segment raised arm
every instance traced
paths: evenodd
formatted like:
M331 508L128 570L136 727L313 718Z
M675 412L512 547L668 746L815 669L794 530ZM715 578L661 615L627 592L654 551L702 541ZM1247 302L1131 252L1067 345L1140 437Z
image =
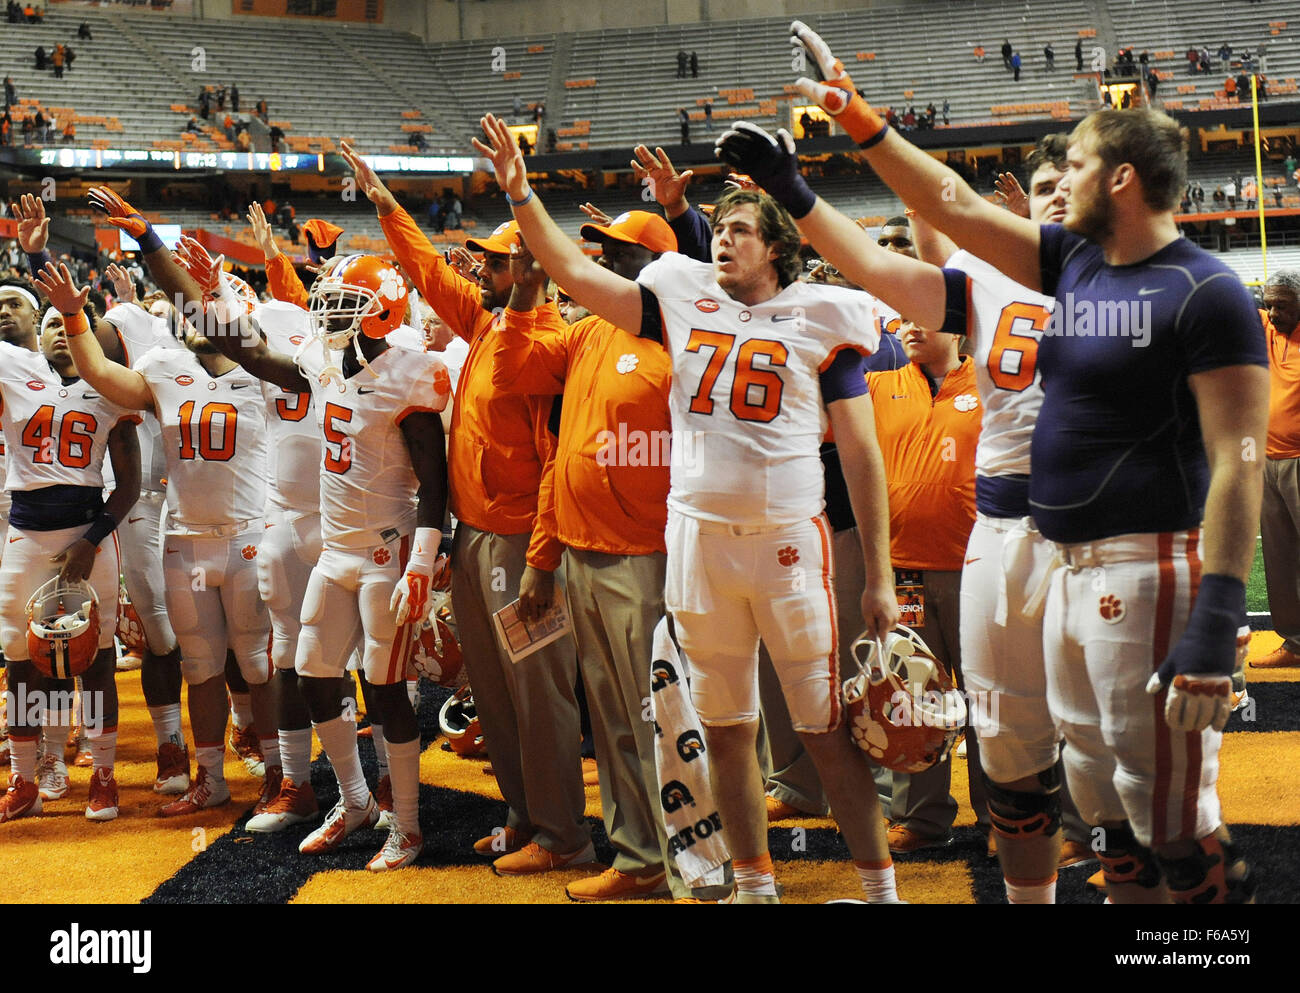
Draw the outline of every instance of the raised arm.
M529 249L548 274L583 306L621 328L635 330L641 327L642 315L641 290L637 283L619 276L595 264L559 229L529 186L523 156L504 122L489 114L480 120L488 143L473 139L476 148L492 160L498 183L505 192Z
M82 309L88 299L89 287L76 288L66 265L48 264L36 278L36 283L63 316L68 346L79 376L110 401L124 408L135 410L153 410L153 395L143 375L109 359L94 334L88 334L89 323Z
M308 305L308 294L289 259L278 249L271 226L260 204L254 201L249 207L247 215L254 239L263 253L269 290L274 298L306 309Z
M816 196L800 174L792 137L782 129L775 137L744 121L717 140L718 155L748 173L750 177L785 207L819 253L853 282L925 328L936 329L943 324L945 298L942 274L938 267L880 248L855 222Z
M845 69L818 35L800 21L791 24L791 43L804 49L821 76L821 82L802 77L794 83L797 89L824 109L859 144L873 170L900 198L961 246L981 258L998 260L998 268L1011 278L1032 289L1041 289L1038 225L981 198L956 172L912 145L887 126L858 93Z

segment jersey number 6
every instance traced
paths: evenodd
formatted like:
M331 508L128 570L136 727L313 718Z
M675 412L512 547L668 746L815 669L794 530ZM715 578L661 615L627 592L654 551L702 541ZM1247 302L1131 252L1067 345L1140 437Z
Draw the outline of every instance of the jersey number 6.
M780 412L784 381L770 366L786 366L788 351L781 342L763 339L748 339L741 344L736 356L729 406L734 416L740 420L767 423L775 419ZM713 350L689 407L691 412L711 416L715 406L711 394L736 341L735 334L693 329L685 349L689 352L699 352L705 347ZM769 368L754 368L754 361L759 356L766 357ZM751 390L761 391L761 400L756 403L751 401Z
M989 353L988 372L996 387L1011 392L1021 392L1033 383L1035 374L1039 335L1046 329L1052 314L1041 306L1016 302L1008 305L1002 310Z

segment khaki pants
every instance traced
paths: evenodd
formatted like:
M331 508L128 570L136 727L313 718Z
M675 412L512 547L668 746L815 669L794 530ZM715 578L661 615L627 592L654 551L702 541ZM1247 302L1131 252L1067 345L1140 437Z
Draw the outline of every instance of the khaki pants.
M565 636L513 664L499 645L490 615L517 599L529 540L528 534L503 536L481 531L460 522L452 545L453 605L466 666L496 779L509 808L508 828L533 830L535 841L552 852L567 854L584 848L591 838L584 816L585 798L581 776L579 714L575 693L576 663L573 641Z

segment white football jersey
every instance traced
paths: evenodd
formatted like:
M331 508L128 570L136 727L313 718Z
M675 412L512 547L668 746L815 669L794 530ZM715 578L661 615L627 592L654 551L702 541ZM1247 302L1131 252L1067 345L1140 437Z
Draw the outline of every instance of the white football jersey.
M5 483L8 491L31 490L58 484L103 488L103 471L109 433L121 421L140 422L139 415L113 404L80 379L64 384L42 353L0 342L0 395L3 430L8 467Z
M175 527L195 530L261 519L264 513L267 470L267 438L266 409L259 380L238 366L217 378L210 376L189 349L159 348L145 355L137 367L153 391L156 415L161 425L167 464L167 493L169 514Z
M984 407L981 432L976 451L976 471L981 476L1029 475L1032 430L1044 397L1036 361L1039 341L1050 322L1055 299L1024 287L971 253L961 249L948 260L945 268L961 270L967 275L967 345L975 363L978 391Z
M313 389L316 418L324 442L320 466L321 533L324 546L343 549L381 545L397 534L409 533L415 528L417 482L400 424L408 414L419 411L440 412L450 396L450 380L444 365L436 355L392 346L369 363L376 376L363 369L340 387L334 381L322 386L318 377L321 349L313 346L297 357Z
M106 313L105 320L115 327L125 350L128 366L134 368L143 357L156 347L183 349L183 345L172 335L167 321L154 316L135 304L118 304ZM138 434L141 454L142 490L163 491L166 487L166 459L162 444L161 428L152 412L145 412ZM111 478L110 468L105 465L106 478Z
M301 513L318 513L320 505L320 467L322 454L321 437L310 393L297 393L263 381L260 387L265 401L270 440L268 459L268 508ZM295 305L278 300L258 305L252 316L266 336L268 348L292 358L311 334L307 312Z
M637 280L657 297L673 366L670 405L673 429L669 507L691 517L739 525L779 524L814 518L823 510L824 482L819 450L828 423L818 377L839 347L849 346L869 355L879 344L873 298L853 289L795 282L764 303L748 307L730 298L715 282L712 264L694 261L676 253L666 253L643 270Z

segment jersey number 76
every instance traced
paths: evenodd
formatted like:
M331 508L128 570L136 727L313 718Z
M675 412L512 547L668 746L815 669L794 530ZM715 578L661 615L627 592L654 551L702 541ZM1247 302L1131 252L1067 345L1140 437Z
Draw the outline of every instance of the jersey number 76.
M769 423L780 414L784 382L772 366L786 366L789 352L781 342L753 337L741 343L733 364L729 406L732 413L739 420ZM688 408L693 413L712 415L714 410L713 390L736 344L736 335L727 333L697 329L692 329L685 351L699 353L703 349L710 349L711 353L697 389ZM766 358L768 368L755 367L754 362L759 357ZM756 391L762 399L753 397Z

